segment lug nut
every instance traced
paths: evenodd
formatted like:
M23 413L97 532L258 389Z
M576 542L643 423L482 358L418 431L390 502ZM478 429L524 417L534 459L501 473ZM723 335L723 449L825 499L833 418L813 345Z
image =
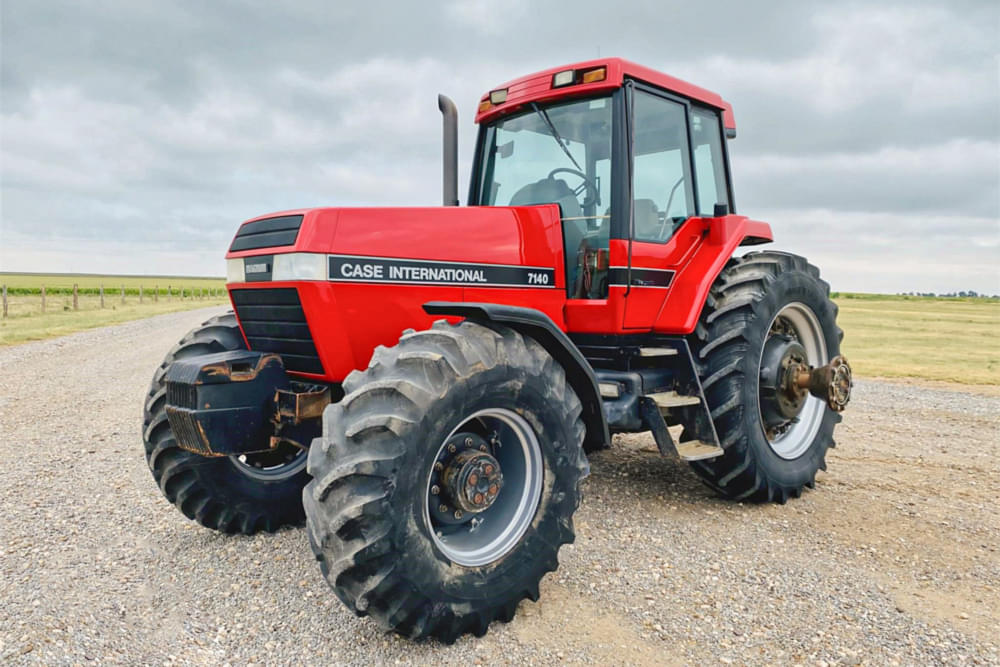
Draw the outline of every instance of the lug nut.
M451 454L452 453L456 452L457 448L454 444L449 444L448 446L448 450Z
M494 495L498 492L498 488L495 484L490 486L488 492L490 496Z
M469 475L468 480L468 484L471 485L475 485L478 481L478 476L474 473L473 473Z
M442 463L439 461L434 464L434 470L438 472L442 471L444 467Z
M465 445L468 447L472 447L474 443L473 439L470 437L466 437L465 441Z
M482 493L477 493L474 498L474 502L477 504L481 504L484 500L484 497Z
M448 506L444 504L440 504L438 510L443 513L447 513L449 510Z
M494 469L492 465L488 464L487 464L484 469L485 474L489 475L492 474Z
M438 485L433 485L430 490L431 495L437 495L440 493L440 489Z
M464 513L460 510L455 510L454 514L454 518L457 519L461 519Z

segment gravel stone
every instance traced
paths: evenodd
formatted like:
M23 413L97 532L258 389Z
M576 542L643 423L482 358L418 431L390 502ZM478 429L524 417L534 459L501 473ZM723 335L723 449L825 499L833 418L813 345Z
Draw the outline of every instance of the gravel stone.
M0 350L0 663L287 664L609 664L1000 664L1000 559L998 555L1000 475L1000 397L914 384L861 381L816 489L784 506L737 504L715 498L683 463L660 457L649 434L616 436L612 449L594 455L583 503L576 516L577 542L560 551L561 568L543 581L539 603L524 602L512 624L494 624L485 638L463 637L454 646L403 640L348 612L324 584L301 528L250 537L225 537L187 520L161 497L145 464L139 432L143 397L155 367L176 339L220 309L175 313Z

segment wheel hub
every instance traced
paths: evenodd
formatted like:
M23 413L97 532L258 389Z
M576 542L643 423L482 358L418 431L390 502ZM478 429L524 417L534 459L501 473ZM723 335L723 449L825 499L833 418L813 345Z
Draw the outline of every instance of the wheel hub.
M760 372L760 405L765 424L770 428L776 427L795 419L801 411L809 392L798 384L799 375L804 368L808 373L807 354L805 348L793 338L783 335L774 335L766 341L762 357Z
M470 521L474 516L490 508L500 496L504 481L500 462L495 458L493 447L500 442L494 438L489 442L477 433L463 431L452 435L441 449L432 471L429 501L430 514L437 520L446 524L461 524Z
M444 470L442 480L448 495L458 508L466 512L473 513L482 512L494 503L503 484L503 478L499 462L488 453L474 449L467 449L454 456Z

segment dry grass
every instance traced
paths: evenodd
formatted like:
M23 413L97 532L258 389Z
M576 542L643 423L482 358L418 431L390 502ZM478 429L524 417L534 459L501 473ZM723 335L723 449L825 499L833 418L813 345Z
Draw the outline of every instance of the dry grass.
M872 295L843 295L835 300L840 307L839 323L845 334L842 350L851 363L856 375L866 377L907 377L975 385L1000 385L1000 301L981 299L951 299L880 297Z
M100 309L100 297L95 295L79 295L78 300L78 310L72 310L73 295L48 295L46 299L46 310L42 314L40 295L8 295L8 318L0 320L0 346L44 339L89 329L181 310L186 310L214 305L228 304L228 299L225 295L215 298L181 298L176 295L169 299L162 294L156 302L148 293L141 304L138 296L127 294L124 305L118 293L105 298L105 307Z

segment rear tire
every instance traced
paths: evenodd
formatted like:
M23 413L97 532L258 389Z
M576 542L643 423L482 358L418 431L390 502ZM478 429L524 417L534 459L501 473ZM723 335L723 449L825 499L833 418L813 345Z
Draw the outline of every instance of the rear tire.
M178 447L166 416L165 375L172 361L199 355L246 348L234 314L230 312L212 318L190 332L170 351L154 375L144 407L143 434L147 463L163 495L186 516L206 527L225 533L253 534L259 531L273 532L283 526L301 524L304 518L300 492L309 479L305 466L305 453L289 454L287 462L248 458L245 462L229 457L205 457ZM263 455L273 458L274 454L268 453Z
M725 497L740 500L785 502L789 496L800 497L803 487L813 488L817 471L826 469L825 454L834 444L833 431L841 416L810 395L799 416L783 432L767 431L761 411L759 380L763 347L776 323L787 322L810 351L809 364L822 367L838 354L843 333L836 325L837 306L829 299L829 285L820 279L818 269L799 256L776 252L759 252L732 259L713 284L692 340L700 377L724 455L712 460L693 462L692 467L707 485Z
M537 599L540 578L557 568L559 547L574 540L572 516L580 501L580 483L589 470L582 448L584 433L581 402L567 383L563 369L537 342L505 327L488 328L468 321L454 326L440 320L430 330L405 333L396 347L376 349L367 371L353 373L344 380L345 399L326 408L323 435L310 448L309 469L314 478L303 493L310 542L326 579L339 598L358 616L370 615L384 627L411 638L434 637L449 643L466 632L483 635L494 619L509 621L522 598ZM438 513L436 503L451 502L447 491L436 491L435 464L448 459L449 442L478 440L477 430L489 443L469 452L490 451L503 465L504 483L493 505L464 519L480 523L448 522L454 506ZM506 505L510 512L501 509L505 498L523 499ZM501 424L495 432L487 423Z

